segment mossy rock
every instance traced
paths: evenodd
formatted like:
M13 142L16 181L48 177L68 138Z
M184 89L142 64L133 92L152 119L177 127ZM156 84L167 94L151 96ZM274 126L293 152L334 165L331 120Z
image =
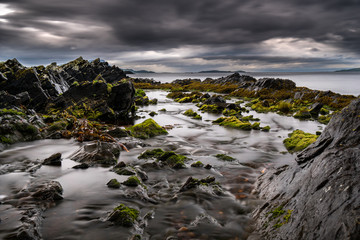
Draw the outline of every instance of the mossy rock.
M292 153L293 152L295 152L300 151L304 149L312 143L315 142L318 137L318 136L314 134L306 133L300 130L296 130L289 134L289 138L286 138L283 142L287 150Z
M193 163L192 162L191 167L199 167L197 168L202 167L205 165L200 161L198 161Z
M109 215L107 220L113 222L114 224L119 225L126 227L132 227L139 216L139 211L133 208L130 208L124 205L125 204L120 204L120 205L113 209L112 213Z
M137 157L140 159L143 159L156 158L162 155L165 151L162 150L162 149L156 148L158 149L147 150Z
M312 118L311 114L310 113L306 107L303 108L302 108L297 112L295 113L293 117L296 118L303 119L307 119Z
M225 161L233 161L236 159L232 157L225 154L218 154L214 156L220 160Z
M194 119L202 119L202 117L191 109L186 110L183 114L183 115L191 117Z
M169 133L152 119L148 119L141 123L140 123L128 128L131 132L131 135L138 138L145 139L160 135L168 134Z
M155 112L153 111L148 114L153 117L156 115L159 115Z
M216 105L211 105L205 104L200 107L200 111L208 112L213 113L221 113L223 110L224 109Z
M122 184L126 186L134 187L138 187L136 186L141 185L141 183L139 179L137 178L139 177L133 176L129 177L126 181L125 180Z
M111 179L107 184L108 187L111 188L120 188L120 184L117 179Z
M264 126L266 127L262 127L261 130L265 132L269 132L271 128L269 127L271 126Z
M230 117L221 117L214 121L212 122L221 126L229 127L238 129L247 130L251 130L252 128L252 127L251 123L247 122L243 122L238 119L237 117L234 116Z
M136 174L135 170L129 167L124 167L122 168L114 168L113 170L116 174L121 175L134 175Z

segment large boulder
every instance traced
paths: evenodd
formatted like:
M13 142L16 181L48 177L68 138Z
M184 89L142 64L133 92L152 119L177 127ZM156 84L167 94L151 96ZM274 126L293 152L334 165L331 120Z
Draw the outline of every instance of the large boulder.
M245 75L241 75L237 72L228 76L215 79L208 78L203 81L203 83L216 84L223 84L221 85L228 84L233 84L237 85L248 86L252 83L256 82L256 79L250 76Z
M263 89L263 88L279 90L284 89L290 90L296 88L296 86L295 82L292 81L287 79L271 78L261 78L263 79L259 79L253 86L258 89Z
M360 120L360 98L354 101L339 114L335 115L316 142L297 155L296 162L275 169L269 170L259 178L256 188L260 198L264 199L265 203L254 212L254 216L256 223L256 232L264 239L360 239L360 226L359 222L360 210Z

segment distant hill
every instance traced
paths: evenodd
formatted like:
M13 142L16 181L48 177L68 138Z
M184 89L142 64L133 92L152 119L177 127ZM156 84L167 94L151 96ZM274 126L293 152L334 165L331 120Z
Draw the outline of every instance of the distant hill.
M207 70L205 71L201 71L198 73L226 73L241 72L246 72L244 71L228 71L214 70Z
M351 69L347 69L335 71L336 72L360 72L360 68L353 68Z
M126 69L122 69L126 74L130 74L141 73L154 73L156 72L145 70L140 70Z

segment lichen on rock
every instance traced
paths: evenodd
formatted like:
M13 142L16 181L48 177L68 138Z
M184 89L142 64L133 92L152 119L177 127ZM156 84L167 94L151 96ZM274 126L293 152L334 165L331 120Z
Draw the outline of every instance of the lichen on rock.
M145 139L160 135L168 134L169 133L152 119L150 118L141 123L140 123L128 128L128 129L131 133L131 135L138 138Z

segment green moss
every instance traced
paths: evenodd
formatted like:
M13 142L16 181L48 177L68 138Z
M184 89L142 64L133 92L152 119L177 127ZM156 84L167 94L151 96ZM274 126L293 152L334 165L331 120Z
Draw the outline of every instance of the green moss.
M79 85L78 81L75 81L71 84L74 86L79 86L80 84Z
M250 116L245 116L241 117L241 120L244 121L260 121L260 119L258 118L254 118L253 115L248 115Z
M142 97L146 96L146 94L144 90L142 89L136 89L135 96L136 97Z
M120 188L120 183L116 180L118 179L111 179L107 184L108 187L111 188Z
M148 150L147 150L141 154L138 158L141 159L156 158L161 156L164 152L162 149L156 148L158 149Z
M158 111L162 112L164 112L168 111L164 108L163 108Z
M113 85L109 83L107 83L107 92L110 93L111 93Z
M260 123L258 122L256 122L252 124L251 127L252 129L256 130L260 130Z
M153 117L156 115L159 115L155 112L153 111L148 114Z
M12 144L13 142L11 139L4 136L0 136L0 142L3 143L8 144Z
M223 110L222 114L225 116L239 116L241 115L241 111L237 111L233 109L229 110L231 109L226 109L224 110Z
M205 165L200 161L198 161L193 163L192 162L191 167L202 167Z
M14 126L15 129L24 134L30 135L34 135L38 134L38 129L34 126L30 124L26 123L16 123Z
M7 115L18 115L23 116L26 114L20 111L18 111L14 109L9 109L3 108L5 109L0 109L0 116Z
M223 161L233 161L236 159L232 157L224 154L218 154L216 155L215 156L215 157Z
M319 116L317 120L321 123L324 124L328 124L331 119L332 115L323 115Z
M213 113L220 113L222 112L222 108L221 108L216 105L211 105L203 104L200 108L201 111Z
M65 130L68 124L66 121L56 121L58 122L54 122L48 129L50 131L52 131Z
M191 117L195 119L202 119L202 117L191 109L186 110L183 114L183 115Z
M214 121L212 122L221 126L229 127L238 129L247 130L251 130L252 128L252 127L251 123L247 122L243 122L238 119L237 117L234 116L230 117L221 117Z
M268 132L270 131L270 126L266 126L261 128L263 130L261 131Z
M278 228L289 222L293 210L285 210L283 209L283 205L280 205L280 206L272 210L266 214L268 217L268 222L267 224L272 221L275 221L275 223L273 226L274 228ZM287 213L286 214L286 215L283 214Z
M148 119L141 123L128 128L131 132L131 135L135 137L145 139L160 135L167 134L169 133L152 119Z
M283 142L285 146L289 152L295 152L300 151L304 149L312 143L315 142L318 137L318 136L314 134L306 133L300 130L296 130L289 134L289 138L286 138Z
M311 114L310 113L306 107L302 107L298 112L297 111L293 117L296 118L303 119L307 119L311 118Z
M115 208L114 209L109 218L110 221L114 222L114 223L122 226L129 227L133 226L133 225L139 216L139 211L133 208L126 207L124 204L121 204Z
M280 112L285 113L289 113L291 111L292 107L291 103L283 101L280 101L277 107Z
M130 177L125 181L121 184L127 185L125 186L135 187L139 185L141 185L141 183L139 179L135 176L132 176Z
M119 175L134 175L136 174L134 170L124 167L122 168L114 168L114 172Z

